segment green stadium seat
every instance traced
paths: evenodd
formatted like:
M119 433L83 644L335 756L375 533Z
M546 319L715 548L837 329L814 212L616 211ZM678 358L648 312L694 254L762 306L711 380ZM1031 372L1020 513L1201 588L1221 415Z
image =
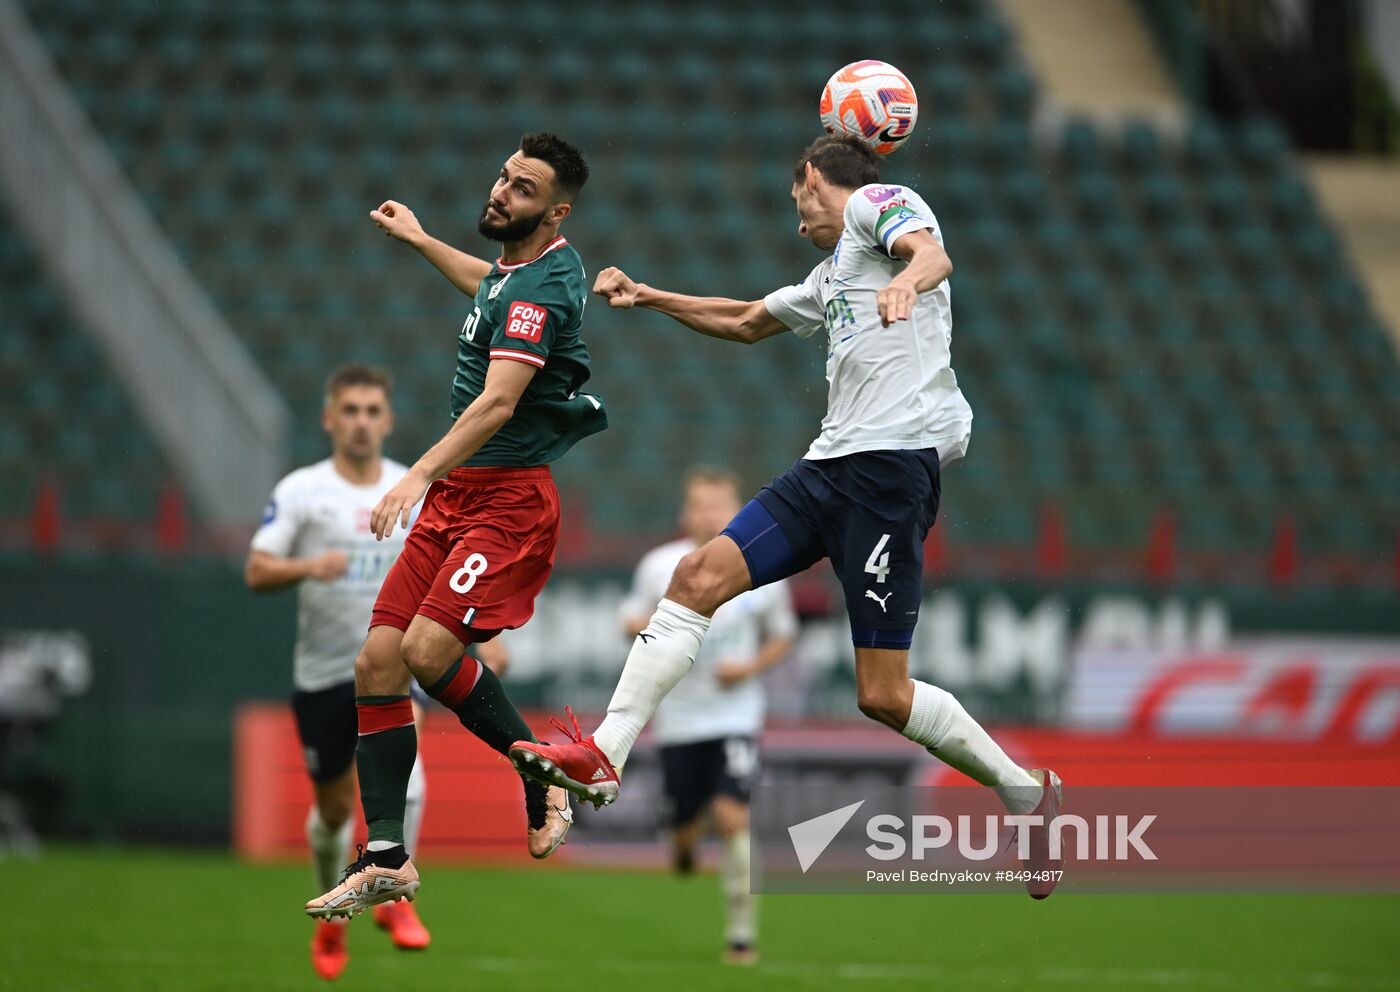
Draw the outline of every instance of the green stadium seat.
M93 33L84 46L82 60L98 77L113 80L121 78L128 72L136 54L136 49L132 39L125 34L114 30L99 29Z
M595 172L568 230L590 270L619 263L657 284L751 298L804 275L815 259L793 235L789 157L816 132L815 95L837 65L873 53L909 70L925 108L918 132L887 173L917 186L936 211L958 270L953 279L956 366L978 413L977 441L948 484L983 502L948 522L960 541L1031 542L1042 500L1073 507L1072 537L1114 545L1143 539L1147 498L1176 507L1186 541L1267 540L1274 469L1297 473L1288 439L1327 437L1338 458L1308 479L1306 542L1350 542L1383 529L1377 492L1396 455L1400 400L1395 358L1274 124L1193 116L1180 143L1146 120L1114 132L1073 120L1053 147L1033 147L1028 123L1037 90L995 9L980 0L894 5L887 18L849 18L791 0L759 7L730 0L690 8L629 3L607 18L534 0L521 7L463 3L299 0L234 5L137 0L23 0L64 75L191 267L296 409L296 455L317 458L325 446L313 413L325 367L349 354L378 356L397 365L403 398L397 445L408 452L440 434L451 341L466 301L413 255L376 238L364 215L376 195L407 199L439 236L473 246L479 205L507 139L528 127L556 127L585 145ZM674 473L702 454L780 469L805 448L820 418L822 349L815 340L741 351L677 337L662 317L611 314L594 303L585 321L603 390L628 428L585 443L587 469L568 475L597 525L669 533ZM0 423L35 424L59 444L46 468L79 479L86 440L65 436L46 403L68 404L82 346L46 342L69 322L57 295L15 290L37 281L0 228L0 285L25 334L0 333L0 369L25 381L40 367L56 385ZM148 490L130 497L98 491L94 506L135 505L149 519L157 480L170 475L147 439ZM570 44L481 46L480 41L549 22ZM1326 491L1361 508L1345 527L1329 528L1315 510ZM742 139L737 124L761 105L768 110L769 148ZM643 381L675 404L645 405L621 384ZM103 422L131 417L119 389L103 399ZM618 507L599 480L637 492L641 506Z
M996 72L993 85L998 112L1004 118L1025 119L1031 111L1034 98L1034 85L1029 75L1020 66L1006 66Z
M1146 241L1142 228L1123 219L1109 221L1099 227L1097 239L1106 263L1116 269L1133 268L1145 251Z
M1184 191L1181 184L1174 175L1158 172L1145 177L1141 185L1140 193L1146 218L1151 222L1162 223L1179 223L1186 209Z
M974 132L978 161L986 168L1000 172L1008 172L1021 166L1032 159L1030 132L1020 121L1004 120L995 124L979 128Z
M192 136L206 145L219 141L229 129L226 96L212 89L201 88L194 91L188 101L188 120Z
M423 77L428 86L436 88L448 84L456 72L461 55L450 41L440 37L433 37L420 49L414 67Z
M1204 185L1204 194L1209 215L1218 222L1237 223L1247 217L1249 208L1248 189L1244 183L1232 175L1219 175L1206 181Z
M1238 130L1238 146L1244 164L1256 170L1272 170L1279 166L1287 149L1288 141L1276 122L1268 118L1250 118Z
M304 91L315 91L324 86L333 85L340 69L333 49L312 36L294 46L295 81Z
M1161 144L1157 131L1147 123L1140 121L1132 121L1125 127L1119 143L1119 157L1126 167L1135 172L1141 173L1158 164L1162 158Z
M228 47L228 65L235 75L246 81L255 81L263 75L269 63L270 57L269 47L265 39L258 35L246 35L233 40Z
M916 85L922 108L926 101L933 117L961 117L966 115L968 94L971 86L971 75L961 66L953 62L938 62Z
M1278 178L1271 183L1267 192L1270 211L1275 223L1282 227L1293 228L1305 224L1315 216L1311 195L1305 184L1295 177Z
M1077 172L1084 170L1097 170L1104 165L1101 143L1097 130L1087 121L1075 119L1066 124L1061 133L1061 153L1067 165Z
M1105 221L1118 212L1117 187L1109 173L1091 171L1081 172L1074 178L1072 192L1074 204L1080 217L1091 223Z
M1034 224L1050 207L1052 200L1048 186L1041 175L1029 169L1017 169L1001 186L1008 215L1021 224ZM1062 222L1053 217L1048 224L1037 226L1037 237L1054 241L1056 234L1054 227ZM1048 226L1052 233L1041 237Z
M1188 128L1183 149L1183 159L1186 165L1199 174L1207 174L1221 167L1229 158L1229 152L1224 137L1216 124L1198 116L1192 120Z

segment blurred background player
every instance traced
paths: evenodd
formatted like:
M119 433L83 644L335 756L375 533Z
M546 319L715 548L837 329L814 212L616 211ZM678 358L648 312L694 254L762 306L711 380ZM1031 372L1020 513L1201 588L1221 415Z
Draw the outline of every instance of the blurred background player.
M26 858L38 857L41 849L36 828L48 827L45 814L60 810L66 797L65 775L55 764L45 745L45 738L55 726L68 698L82 695L91 686L92 668L86 639L68 634L33 633L0 638L0 863L10 854Z
M355 363L336 370L327 381L321 423L331 442L331 457L288 474L274 489L245 564L245 582L253 591L271 591L298 585L298 615L292 705L315 798L306 820L306 835L321 892L335 884L348 858L357 800L354 761L357 736L353 666L382 580L403 546L402 531L387 542L377 542L368 524L372 508L403 476L407 467L383 456L383 446L393 427L390 375L381 368ZM312 964L323 978L336 978L349 963L344 922L318 921L311 946ZM426 948L431 938L408 902L386 905L376 919L403 949ZM421 760L416 757L409 783L405 830L416 841L426 789Z
M559 497L548 465L579 440L608 426L600 398L580 391L591 375L589 353L579 334L587 292L581 259L558 231L589 174L582 153L555 134L527 133L502 166L479 217L478 233L503 245L502 256L492 264L429 237L407 206L388 200L370 214L385 234L411 244L476 303L461 328L451 395L453 425L378 502L369 525L381 540L409 521L412 508L422 499L423 509L375 603L369 634L356 661L357 765L369 844L337 885L306 905L308 914L328 919L415 894L421 883L405 844L404 799L417 746L408 689L412 679L456 714L464 726L503 755L515 740L535 738L494 675L461 651L526 623L552 568L559 535ZM566 791L524 779L531 856L546 859L561 843L573 819Z
M719 873L726 906L725 961L745 965L757 962L755 900L750 891L749 794L759 770L759 741L766 702L759 675L787 656L797 632L797 621L785 580L737 596L716 611L707 638L691 670L658 707L653 726L660 752L667 817L673 832L676 869L683 874L691 873L707 810L724 845ZM637 637L663 597L678 561L715 538L741 508L739 479L732 471L699 465L684 476L680 526L686 536L656 548L643 557L635 572L630 593L619 608L629 637Z
M908 655L922 599L923 543L939 509L940 464L962 457L970 438L972 414L950 366L951 320L947 279L952 271L937 222L925 202L909 187L879 184L878 159L854 137L828 135L814 141L799 158L790 190L799 218L797 232L829 255L800 283L751 302L670 294L635 282L615 268L601 271L594 289L615 307L654 309L706 335L750 344L789 330L805 338L821 330L828 334L828 404L820 435L794 466L761 490L714 540L682 557L656 611L635 641L602 724L592 736L554 747L524 740L510 750L517 767L601 805L617 797L620 770L637 737L662 700L689 670L717 608L746 590L764 587L829 557L842 583L855 651L858 706L865 715L902 734L982 785L993 786L1012 813L1056 814L1059 782L1050 770L1028 771L1015 763L948 691L909 677ZM1048 865L1048 830L1032 830L1031 868ZM1054 883L1028 883L1032 897L1043 898Z

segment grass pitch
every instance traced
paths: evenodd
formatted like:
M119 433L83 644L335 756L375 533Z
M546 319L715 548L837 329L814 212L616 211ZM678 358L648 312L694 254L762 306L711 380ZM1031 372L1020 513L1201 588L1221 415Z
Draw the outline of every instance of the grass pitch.
M719 964L721 903L713 874L689 878L532 865L521 869L473 870L427 864L418 907L435 940L428 952L398 953L364 915L352 923L350 966L335 986L345 990L588 990L901 989L1400 989L1399 898L1373 896L1057 896L1044 903L1008 896L769 897L761 906L763 964L738 971ZM299 909L311 888L309 867L248 867L225 855L127 850L57 849L36 863L0 862L6 897L0 913L0 989L176 992L314 989L322 985L306 958L311 926Z

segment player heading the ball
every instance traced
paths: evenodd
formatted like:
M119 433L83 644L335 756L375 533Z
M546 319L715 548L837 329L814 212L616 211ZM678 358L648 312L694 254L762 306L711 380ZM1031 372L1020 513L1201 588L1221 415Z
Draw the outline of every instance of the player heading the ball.
M382 902L413 897L421 882L404 843L404 798L415 750L409 680L453 711L465 727L502 754L515 739L534 737L491 671L462 650L526 623L553 566L559 528L559 497L548 466L579 440L608 426L602 400L582 390L590 376L590 358L580 333L587 288L581 260L559 231L589 173L581 152L554 134L531 133L502 166L478 220L480 234L503 245L502 256L492 264L429 237L406 205L388 200L370 215L386 234L412 245L474 301L458 335L458 353L451 388L452 426L376 504L369 521L375 535L384 540L422 499L422 510L377 597L369 633L355 665L359 733L356 757L369 843L336 887L306 905L308 914L322 918L348 915ZM548 857L563 839L572 818L566 791L525 781L529 852L536 858Z
M715 539L680 560L659 606L633 645L602 724L586 739L574 724L571 743L549 746L522 739L509 750L517 769L601 806L615 800L629 749L662 700L690 668L718 607L745 591L784 579L828 557L842 582L855 650L858 704L864 714L914 741L981 784L994 787L1012 812L1054 815L1060 800L1059 780L1050 770L1029 771L1014 763L949 692L909 677L908 654L922 599L923 542L939 508L941 466L965 454L973 418L950 364L951 318L948 278L952 270L934 214L913 188L879 183L878 158L864 142L850 135L829 135L812 142L797 163L791 190L800 235L830 254L801 282L754 301L691 297L654 289L613 268L600 272L593 289L616 308L651 308L709 336L750 344L790 330L802 337L826 332L828 403L820 434L802 459L760 491ZM1048 830L1034 832L1030 865L1051 868Z

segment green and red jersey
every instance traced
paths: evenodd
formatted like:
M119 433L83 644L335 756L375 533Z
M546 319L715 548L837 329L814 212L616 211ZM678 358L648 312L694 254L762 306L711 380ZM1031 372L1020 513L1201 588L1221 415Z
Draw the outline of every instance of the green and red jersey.
M483 392L488 364L495 359L523 362L538 369L520 399L510 420L464 464L474 466L535 466L554 461L580 439L607 428L607 415L600 397L581 391L590 376L590 358L580 332L587 291L583 266L577 253L561 235L550 242L536 258L512 264L498 260L479 286L474 308L460 332L457 368L452 387L451 408L454 421Z

